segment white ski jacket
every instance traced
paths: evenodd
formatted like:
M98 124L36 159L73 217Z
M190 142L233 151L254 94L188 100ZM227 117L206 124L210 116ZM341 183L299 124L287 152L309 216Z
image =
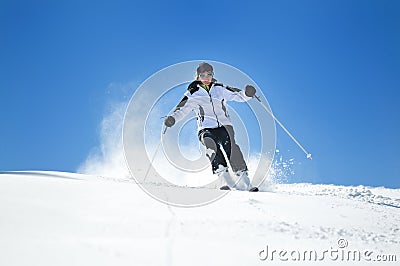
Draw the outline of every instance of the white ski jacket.
M210 90L208 91L200 85L202 81L193 81L188 87L188 89L184 96L173 112L170 114L177 122L181 120L191 111L195 111L197 115L198 131L207 128L215 128L228 125L232 125L226 106L226 101L233 101L244 102L250 100L251 97L246 96L244 91L217 83L214 82L210 84Z

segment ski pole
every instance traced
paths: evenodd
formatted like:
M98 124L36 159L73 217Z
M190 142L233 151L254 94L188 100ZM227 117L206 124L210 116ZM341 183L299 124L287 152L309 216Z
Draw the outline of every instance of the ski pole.
M259 101L261 105L271 116L281 127L289 136L297 145L306 155L307 159L311 159L312 161L312 157L311 155L297 140L286 128L276 117L267 107L261 100L259 96L255 95L253 96Z
M156 149L151 160L146 172L145 176L143 180L144 181L146 180L151 167L152 166L156 156L162 143L162 135L160 139L160 140ZM167 128L166 126L162 133L163 136L166 132Z

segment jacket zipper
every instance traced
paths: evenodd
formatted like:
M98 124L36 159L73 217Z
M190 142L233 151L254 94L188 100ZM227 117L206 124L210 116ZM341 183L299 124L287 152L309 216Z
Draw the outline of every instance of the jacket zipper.
M215 116L217 121L218 127L220 127L220 125L217 114L216 115L215 110L211 95L210 93L211 89L210 87L210 90L208 92L210 99L211 105L212 103L213 112Z

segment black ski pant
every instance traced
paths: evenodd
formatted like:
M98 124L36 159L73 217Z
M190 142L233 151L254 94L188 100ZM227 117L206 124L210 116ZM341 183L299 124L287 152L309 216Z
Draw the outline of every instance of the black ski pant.
M223 154L222 149L224 150L227 157L234 172L243 170L247 170L247 166L240 148L235 141L234 131L232 126L229 125L216 128L208 128L200 130L198 135L200 141L206 148L206 154L210 161L212 166L212 170L214 174L219 169L219 164L227 168L227 163Z

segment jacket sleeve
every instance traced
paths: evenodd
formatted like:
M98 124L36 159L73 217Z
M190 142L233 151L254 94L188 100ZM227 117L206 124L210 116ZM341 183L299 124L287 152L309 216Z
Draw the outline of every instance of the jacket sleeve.
M253 98L245 95L245 92L246 91L235 88L227 86L224 86L223 95L223 96L227 101L231 101L244 102L248 101Z
M169 115L173 117L174 117L176 121L177 122L183 119L188 113L194 109L194 105L192 100L185 94L185 95L176 107L174 111Z

